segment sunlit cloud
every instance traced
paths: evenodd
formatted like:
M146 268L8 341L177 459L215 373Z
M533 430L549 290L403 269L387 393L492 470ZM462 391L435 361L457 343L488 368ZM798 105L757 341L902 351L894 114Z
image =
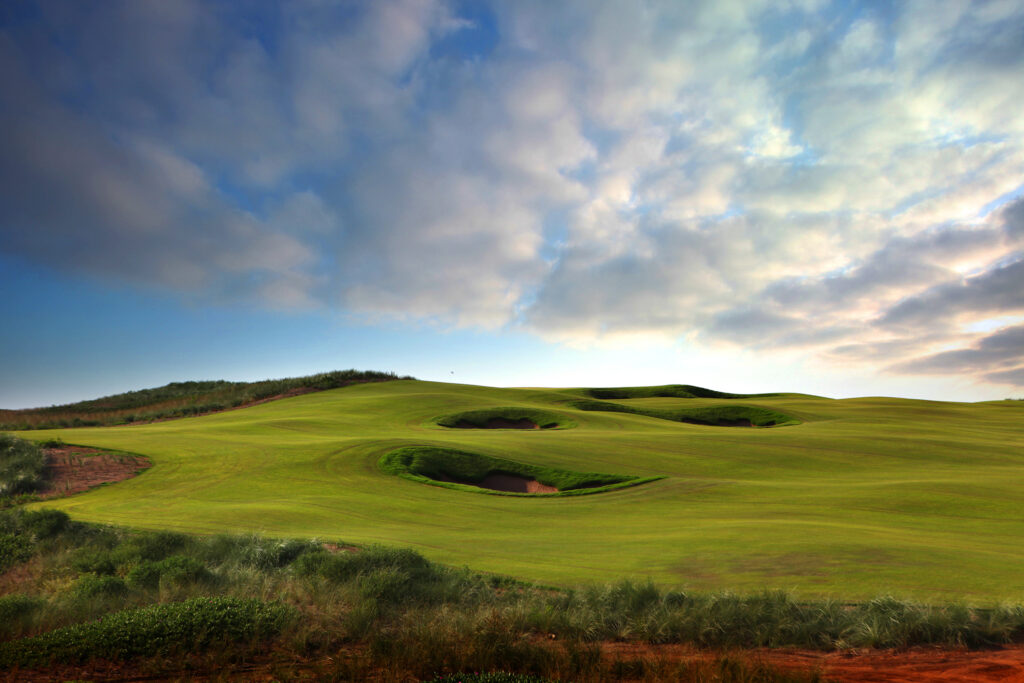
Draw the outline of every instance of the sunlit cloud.
M887 7L831 2L671 3L515 2L467 7L438 0L415 0L252 7L207 3L122 2L44 2L22 16L12 10L0 29L0 251L29 261L120 282L276 309L331 310L372 319L522 332L572 346L702 344L706 349L805 354L823 365L881 374L959 376L981 383L1022 386L1019 315L1024 315L1024 41L1024 9L1016 2L906 2Z

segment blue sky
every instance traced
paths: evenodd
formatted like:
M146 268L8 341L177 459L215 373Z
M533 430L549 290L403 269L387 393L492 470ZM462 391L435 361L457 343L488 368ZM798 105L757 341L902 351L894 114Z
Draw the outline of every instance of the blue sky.
M685 382L734 391L790 390L837 396L880 394L974 400L1024 395L1024 10L1018 2L443 2L439 0L265 3L123 1L99 3L10 1L0 8L0 281L0 408L45 405L188 379L258 379L353 367L482 384L564 386Z

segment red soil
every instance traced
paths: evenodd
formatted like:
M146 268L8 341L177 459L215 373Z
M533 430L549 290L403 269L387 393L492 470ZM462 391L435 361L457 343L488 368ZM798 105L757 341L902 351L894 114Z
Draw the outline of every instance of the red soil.
M751 662L761 662L778 669L799 672L817 672L826 682L839 683L1024 683L1024 645L1015 645L1004 648L980 651L955 650L934 648L914 648L904 651L880 650L828 652L788 649L743 650L727 653L736 659ZM602 648L606 657L624 660L673 661L711 660L724 653L697 650L685 645L654 645L631 643L604 643Z
M658 646L623 643L601 643L605 661L642 659L652 662L713 662L724 655L734 660L755 664L759 662L795 673L817 671L824 681L839 683L861 682L890 683L1021 683L1024 679L1024 646L977 652L946 650L875 651L848 653L828 653L792 650L701 651L685 646ZM287 672L291 680L318 680L321 670L331 671L337 664L336 656L324 660L308 659L289 654L269 653L247 656L244 662L226 664L214 655L185 657L181 660L120 662L96 661L77 666L56 665L43 669L0 672L0 681L35 682L58 680L109 680L132 681L167 680L268 681L279 680L282 672ZM393 680L370 668L364 680ZM358 648L347 654L357 654Z
M43 499L71 495L88 490L102 484L116 482L133 477L150 466L149 460L143 457L102 452L96 449L72 446L45 449L47 460L47 483L45 488L38 493Z
M828 653L776 651L766 653L764 661L782 668L820 671L825 679L838 683L855 682L888 683L918 682L925 683L979 683L983 682L1024 683L1024 647L1017 646L998 650L978 651L952 650L917 648L902 652L888 651L871 651L864 653Z

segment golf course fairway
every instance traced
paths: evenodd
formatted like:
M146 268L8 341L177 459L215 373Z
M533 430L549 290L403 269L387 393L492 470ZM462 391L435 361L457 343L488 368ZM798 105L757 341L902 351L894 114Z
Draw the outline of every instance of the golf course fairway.
M76 520L205 534L235 532L411 547L435 561L551 584L571 585L638 577L685 589L748 592L782 588L799 596L859 600L885 594L931 602L958 601L976 605L1024 598L1024 402L952 403L889 398L829 399L789 393L736 398L627 397L610 400L616 411L594 410L593 395L582 389L512 389L405 380L354 385L210 415L142 425L21 432L23 438L113 449L148 456L153 467L133 479L32 506L66 510ZM409 446L442 447L538 467L657 480L587 495L491 495L464 487L448 488L389 474L378 465L385 454ZM511 406L560 420L556 429L447 428L436 421L446 415ZM768 427L712 426L656 417L724 405L751 407L760 415L784 415L791 423Z

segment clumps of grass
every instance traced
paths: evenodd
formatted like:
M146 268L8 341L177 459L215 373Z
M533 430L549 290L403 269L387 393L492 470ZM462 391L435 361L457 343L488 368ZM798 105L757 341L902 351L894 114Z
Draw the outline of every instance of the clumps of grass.
M11 498L35 493L43 485L46 468L45 454L37 444L6 434L0 434L0 501Z
M731 404L664 409L645 408L606 401L584 399L571 402L570 406L578 410L627 413L686 423L714 426L737 426L768 427L800 424L795 418L780 412L759 406L739 405Z
M379 467L385 472L423 483L457 489L501 495L559 496L592 494L650 482L663 477L639 477L626 475L583 473L548 467L542 467L460 450L430 446L409 446L386 453L379 461ZM484 489L473 485L494 474L508 474L535 480L542 484L559 489L557 493L530 494Z
M13 638L21 635L30 628L36 616L46 605L46 601L40 597L16 593L0 597L0 639Z
M257 401L298 391L319 391L343 387L352 384L414 378L389 372L361 371L350 369L316 374L302 377L267 380L256 382L202 381L176 382L158 388L139 390L71 404L23 410L0 410L0 429L11 430L46 429L103 426L202 415L248 404Z
M495 407L462 412L435 418L434 422L441 426L451 428L529 428L550 429L574 427L575 423L563 415L539 409L520 407Z
M587 396L597 399L624 399L657 397L729 399L777 396L779 394L739 394L717 391L692 385L678 384L669 385L638 387L596 388L583 389L583 393Z
M36 666L52 662L79 663L94 658L121 660L140 655L163 655L189 652L217 645L267 639L278 634L298 617L295 609L284 604L225 597L195 599L115 612L107 615L97 621L60 628L40 635L0 644L0 667Z
M37 667L56 662L77 663L92 657L119 659L198 652L227 668L254 642L273 637L275 650L297 660L332 660L321 673L323 678L418 680L459 672L566 680L675 680L770 681L795 680L739 660L665 662L651 656L612 661L602 649L605 642L682 643L711 648L797 647L823 649L928 645L981 647L1019 641L1024 635L1024 607L970 608L958 605L930 606L884 597L858 605L798 600L782 592L747 595L694 593L666 590L649 583L623 582L572 590L535 586L433 563L412 550L375 546L342 550L312 541L273 540L252 536L195 537L88 525L38 513L0 512L0 533L32 540L36 559L12 594L0 599L0 667Z

